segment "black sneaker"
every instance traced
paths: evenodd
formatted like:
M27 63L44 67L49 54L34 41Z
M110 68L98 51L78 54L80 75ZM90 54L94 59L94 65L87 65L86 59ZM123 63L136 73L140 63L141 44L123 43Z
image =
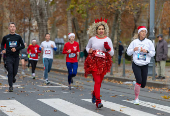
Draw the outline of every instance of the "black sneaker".
M103 106L102 102L101 104L100 102L98 105L98 108L102 108Z
M161 79L165 79L166 78L161 76Z
M9 87L9 92L13 92L13 87Z
M71 83L73 83L73 78L71 78Z
M35 79L35 77L32 78Z
M14 79L13 77L13 83L17 82L16 81L15 77Z
M71 90L71 85L67 86L69 87L69 90Z

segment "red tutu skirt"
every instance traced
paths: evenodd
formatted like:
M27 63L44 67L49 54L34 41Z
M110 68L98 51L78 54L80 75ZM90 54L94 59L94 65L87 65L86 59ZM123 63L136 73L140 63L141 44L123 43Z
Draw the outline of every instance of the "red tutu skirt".
M97 51L93 51L93 53L88 55L88 56L85 61L84 65L85 73L85 77L89 76L88 75L88 74L92 74L92 71L97 71L97 74L100 74L105 75L108 71L109 73L112 65L112 58L108 52L104 52L105 54L105 58L95 56L95 52Z

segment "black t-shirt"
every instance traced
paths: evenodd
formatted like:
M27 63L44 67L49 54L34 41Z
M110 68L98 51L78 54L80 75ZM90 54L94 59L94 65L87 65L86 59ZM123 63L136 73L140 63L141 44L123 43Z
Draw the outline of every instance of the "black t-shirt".
M119 56L122 56L122 51L123 53L124 47L122 45L119 45Z
M19 53L21 49L25 48L25 46L22 39L20 35L16 34L9 34L5 36L4 35L1 45L1 49L4 50L4 46L6 43L6 56L9 57L7 56L19 57ZM14 48L16 49L16 52L12 52L11 49Z

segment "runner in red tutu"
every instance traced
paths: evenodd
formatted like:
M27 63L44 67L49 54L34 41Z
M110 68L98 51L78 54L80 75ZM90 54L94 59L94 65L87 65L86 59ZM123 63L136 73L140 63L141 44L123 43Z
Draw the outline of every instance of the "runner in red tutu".
M88 33L91 37L86 47L86 49L89 54L85 61L84 67L85 71L85 76L86 78L88 74L92 74L95 82L94 86L94 90L92 93L92 103L96 103L96 107L99 108L103 107L103 104L101 103L100 94L100 90L101 84L105 74L108 72L110 72L110 70L112 63L112 57L114 53L112 42L110 38L108 37L109 33L109 28L107 24L107 20L102 20L102 17L99 21L99 19L95 20L95 22L90 27L88 31Z

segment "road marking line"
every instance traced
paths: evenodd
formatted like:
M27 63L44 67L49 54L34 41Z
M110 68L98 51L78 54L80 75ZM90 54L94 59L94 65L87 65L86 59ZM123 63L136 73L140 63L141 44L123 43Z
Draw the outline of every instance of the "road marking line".
M165 112L170 113L170 107L158 104L149 102L147 102L140 100L140 101L139 105L142 106L143 106L154 109ZM129 103L133 103L133 99L132 101L124 100L122 100Z
M47 87L45 88L52 87L69 87L67 86L48 86L36 85L39 87Z
M8 78L8 77L1 75L0 74L0 79L4 79L7 80Z
M13 85L13 87L20 87L22 85ZM9 85L5 86L0 86L1 87L5 87L3 88L8 87L9 87Z
M114 103L106 101L103 100L102 102L104 106L104 107L115 110L116 111L127 115L134 116L157 116L149 113L134 109L129 107ZM91 102L91 99L81 99L88 102Z
M103 115L96 113L92 111L88 110L84 108L69 102L61 99L37 99L40 101L60 111L70 116L103 116Z
M15 100L0 100L0 110L9 116L41 116L24 105L19 102Z

